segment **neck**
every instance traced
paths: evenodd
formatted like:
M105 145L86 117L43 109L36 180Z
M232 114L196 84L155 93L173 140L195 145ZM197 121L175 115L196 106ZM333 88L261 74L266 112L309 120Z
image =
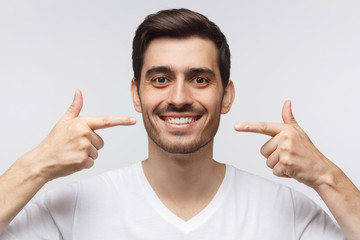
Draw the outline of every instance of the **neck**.
M209 203L216 193L225 175L225 165L219 163L213 160L213 140L205 146L193 153L185 154L174 154L166 152L160 148L153 142L149 138L149 158L143 162L143 166L144 172L150 184L158 196L167 207L183 219L189 219L204 208ZM191 210L190 213L176 213L178 209L185 210L188 206Z

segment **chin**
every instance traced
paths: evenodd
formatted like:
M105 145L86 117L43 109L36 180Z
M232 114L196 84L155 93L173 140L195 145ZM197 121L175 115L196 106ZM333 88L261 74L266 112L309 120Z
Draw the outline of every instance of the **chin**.
M155 141L153 140L156 144L158 146L164 151L168 153L175 154L191 154L196 152L200 150L210 143L211 141L211 139L207 140L209 141L195 142L197 143L187 144L167 144L161 141Z

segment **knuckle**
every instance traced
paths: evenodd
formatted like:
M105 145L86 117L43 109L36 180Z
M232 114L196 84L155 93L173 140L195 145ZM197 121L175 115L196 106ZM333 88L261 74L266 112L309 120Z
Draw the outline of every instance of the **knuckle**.
M299 132L296 128L297 127L292 126L288 126L285 136L289 139L295 139L297 136L298 138Z
M282 143L279 147L280 151L283 152L289 152L290 150L290 145L289 141L286 141Z
M83 166L86 162L88 158L88 155L84 152L80 152L75 155L74 156L71 162L67 164L68 166L69 167L75 171L79 171L83 169Z
M294 160L293 162L292 158L288 157L285 157L281 159L281 161L282 165L288 168L292 168L294 165Z
M278 168L273 168L273 174L276 176L281 177L282 175L281 169L280 171Z
M86 151L82 151L80 152L79 152L76 158L76 164L80 164L87 160L88 156L88 155Z
M81 138L79 141L78 146L79 144L79 149L81 150L85 150L89 148L90 144L90 143L87 139Z
M91 159L87 154L85 154L80 158L78 158L77 163L76 161L75 168L77 168L79 170L81 170L85 168L85 167Z
M90 159L89 159L84 166L84 168L89 169L87 168L91 168L94 164L94 160Z
M112 126L111 125L111 121L110 117L106 116L102 118L103 125L106 127Z
M279 159L277 155L272 155L267 159L266 164L269 168L274 168L279 161Z
M273 168L273 165L271 160L269 158L266 162L267 167L272 168Z
M260 150L260 152L263 156L268 157L267 155L268 155L265 147L263 145Z
M260 149L260 152L264 157L265 153L264 147L263 145Z
M91 133L88 129L84 129L80 132L80 136L85 138L89 138L91 134Z
M68 130L74 134L74 136L81 137L86 137L90 134L89 130L85 127L83 123L79 123L81 122L75 120L69 127Z
M295 143L292 139L287 139L289 140L285 140L279 147L279 148L281 152L285 152L290 154L294 153L294 149L296 144Z
M269 161L267 161L266 164L268 168L271 168L271 163L270 165Z
M98 158L98 151L96 150L95 149L91 156L94 160Z
M266 132L268 129L268 125L265 123L263 122L259 124L259 128L261 132Z
M286 141L290 139L291 139L291 137L289 133L290 132L286 132L281 135L281 139L284 141Z
M87 137L89 137L91 133L90 130L83 125L81 124L79 124L77 128L77 133L79 137L89 138Z
M101 138L101 140L99 140L98 146L98 150L104 147L104 142Z
M242 123L242 125L241 125L244 130L246 131L250 129L250 127L248 123Z
M287 129L287 131L286 129L282 135L282 138L284 141L289 140L291 140L295 138L296 136L296 132L292 131L291 129Z

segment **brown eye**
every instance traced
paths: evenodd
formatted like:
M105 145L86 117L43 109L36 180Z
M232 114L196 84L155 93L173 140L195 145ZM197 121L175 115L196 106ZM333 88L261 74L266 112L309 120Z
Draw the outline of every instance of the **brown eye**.
M194 79L194 83L197 84L204 84L208 81L204 78L202 77L197 77Z
M159 78L155 78L153 81L153 82L161 84L162 83L166 83L167 81L168 80L164 77L157 77Z

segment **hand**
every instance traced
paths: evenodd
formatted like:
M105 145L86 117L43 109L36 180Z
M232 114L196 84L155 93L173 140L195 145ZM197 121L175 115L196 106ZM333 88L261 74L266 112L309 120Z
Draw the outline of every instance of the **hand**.
M38 147L28 153L27 162L28 166L33 170L38 171L43 178L47 181L51 180L55 178L68 175L83 169L92 167L96 158L98 157L98 150L104 146L104 142L101 138L94 130L122 125L130 125L135 124L136 119L129 117L112 116L92 117L79 117L83 104L83 100L81 92L77 89L73 102L68 110L55 126L50 133Z
M331 170L333 165L313 144L305 132L300 127L297 123L291 111L291 103L288 99L284 104L282 111L282 116L284 123L250 122L245 122L234 125L235 130L242 132L251 132L263 134L273 137L261 147L261 154L267 158L267 166L273 169L274 175L281 177L291 177L311 187L316 188L321 184Z

